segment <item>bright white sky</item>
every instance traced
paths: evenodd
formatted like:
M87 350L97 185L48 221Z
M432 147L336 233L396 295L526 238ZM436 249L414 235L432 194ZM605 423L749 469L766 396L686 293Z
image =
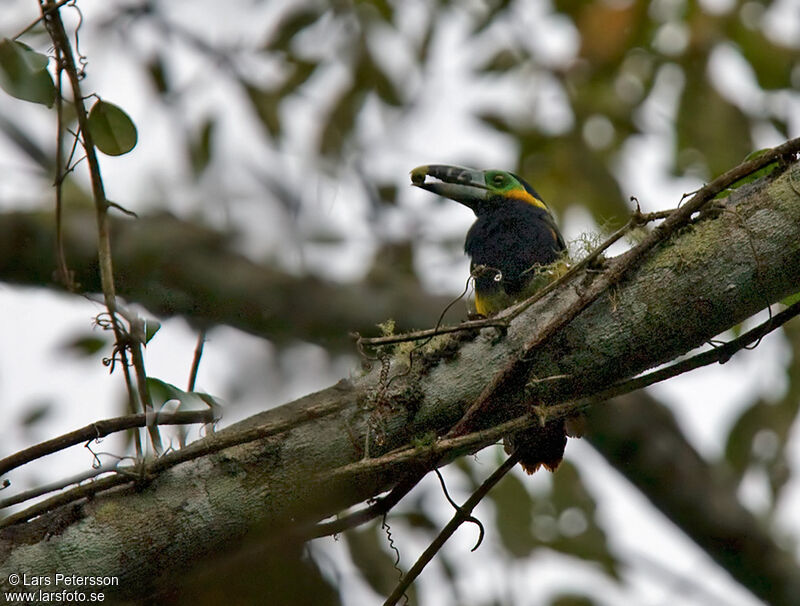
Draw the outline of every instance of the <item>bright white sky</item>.
M302 180L314 157L306 139L321 109L313 91L336 85L342 76L333 71L310 85L308 94L286 110L306 118L292 121L286 149L275 151L251 133L258 131L241 94L191 54L179 50L172 54L193 102L179 111L198 123L209 113L224 114L217 145L233 166L195 185L186 186L188 170L177 152L179 128L169 113L153 108L148 86L125 55L129 48L115 35L98 35L92 25L116 2L80 0L85 20L81 38L82 50L90 59L85 87L124 107L139 126L139 145L130 155L101 159L110 198L140 213L167 203L171 211L184 216L198 215L242 231L242 249L260 259L277 250L280 236L293 229L259 200L263 190L248 167L280 160L290 183ZM573 440L566 451L600 502L600 516L618 554L634 554L625 573L629 587L614 587L588 565L577 564L552 554L538 553L526 564L504 562L490 540L476 555L467 553L475 537L470 529L461 529L447 549L473 571L461 589L466 596L488 600L502 572L510 572L528 592L508 600L513 603L539 604L529 596L546 594L545 590L584 589L609 605L660 605L679 595L684 604L709 604L708 592L730 606L753 606L759 602L743 591L680 534L586 444ZM121 413L121 377L109 375L98 359L79 359L59 350L58 345L90 329L98 305L79 298L0 284L0 397L7 422L0 426L0 456L96 420ZM479 166L512 166L517 154L505 137L478 126L468 114L478 105L498 101L468 77L469 57L456 50L466 33L467 18L456 10L450 23L438 33L432 48L437 60L435 87L420 91L417 111L389 125L375 117L366 142L372 171L406 185L411 167L432 162L461 163L467 157ZM266 406L278 404L333 382L356 366L353 357L331 361L316 345L298 345L279 355L270 344L222 326L211 332L200 369L198 388L227 400L226 424ZM718 456L731 422L753 395L780 396L788 353L781 336L771 335L754 351L740 354L726 365L699 370L654 389L657 396L670 403L689 437L704 455ZM666 168L671 144L669 126L681 85L667 69L661 76L652 99L638 117L646 133L630 142L617 164L625 195L636 195L646 211L674 206L683 193L697 188L699 180L669 178ZM343 279L357 278L368 266L376 242L366 219L367 201L360 201L354 174L335 181L322 177L305 189L309 214L323 217L328 228L361 219L353 241L337 250L294 247L283 263ZM473 216L459 205L437 204L429 195L409 187L401 192L399 210L380 225L385 235L417 232L423 240L418 261L431 290L459 293L468 274L466 258L443 252L432 242L465 233ZM259 41L276 10L288 3L237 3L251 17L244 23L234 17L243 13L209 1L171 3L177 19L193 18L198 29L216 41ZM182 319L168 320L147 351L148 373L182 387L186 384L196 336ZM0 137L0 209L39 207L38 185L7 142ZM571 24L550 17L541 2L525 13L543 53L554 62L567 60L577 49ZM27 488L87 469L92 457L83 449L75 448L11 476L15 489ZM45 110L0 94L0 113L33 127L43 142L52 137L53 123ZM764 102L753 94L752 76L722 52L723 89L741 94L748 103ZM30 0L5 1L0 36L13 35L36 15L37 3ZM29 432L20 433L18 421L32 404L52 401L53 413ZM595 228L587 214L574 209L561 219L568 240ZM570 126L555 89L540 109L542 121ZM341 542L319 541L320 565L348 565ZM800 532L800 495L795 487L783 507L786 527ZM351 603L375 602L375 594L347 574L345 587ZM764 503L764 478L751 478L742 497L757 510ZM426 545L416 536L396 537L407 566ZM421 592L441 598L426 603L448 603L449 595L438 596L435 568L422 575ZM696 594L664 579L666 572L703 583ZM780 142L773 131L756 132L761 148ZM463 501L458 474L448 473L452 496ZM427 505L443 525L450 512L440 503ZM159 39L138 30L132 33L140 44L159 45ZM383 43L401 63L403 52L389 35ZM108 437L98 450L119 452L119 441ZM496 456L485 451L479 458L489 474ZM254 72L270 78L270 67L252 59ZM550 479L541 472L529 481L533 489ZM421 3L409 2L409 24ZM490 503L477 514L490 520ZM795 449L792 465L798 470L800 449ZM287 383L279 382L289 368Z

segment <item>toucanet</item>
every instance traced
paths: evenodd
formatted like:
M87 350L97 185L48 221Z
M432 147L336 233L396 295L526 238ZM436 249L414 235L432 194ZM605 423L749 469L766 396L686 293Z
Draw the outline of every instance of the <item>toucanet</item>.
M566 256L565 242L548 208L534 188L516 174L500 170L479 170L447 165L427 165L414 168L410 173L413 185L465 205L475 212L476 220L467 233L464 249L471 259L471 274L474 280L476 312L485 316L491 315L531 295L553 279L558 270L556 262ZM542 465L553 471L561 461L566 443L564 420L552 420L540 429L521 433L506 439L506 448L524 448L521 465L529 474Z

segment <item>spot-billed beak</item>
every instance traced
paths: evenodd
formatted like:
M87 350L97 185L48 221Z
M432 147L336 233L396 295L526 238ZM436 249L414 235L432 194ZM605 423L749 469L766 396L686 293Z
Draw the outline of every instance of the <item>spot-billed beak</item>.
M426 165L417 167L411 171L411 180L413 185L463 204L476 212L487 199L489 191L485 183L484 171L454 166L442 165ZM427 177L434 180L428 182Z

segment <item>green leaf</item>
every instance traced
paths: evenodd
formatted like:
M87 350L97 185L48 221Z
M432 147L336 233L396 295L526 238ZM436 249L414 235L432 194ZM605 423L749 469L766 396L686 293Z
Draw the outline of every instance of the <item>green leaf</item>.
M137 142L137 130L131 118L120 108L114 104L99 100L94 104L89 114L89 130L96 147L105 154L112 156L122 155L132 150Z
M92 356L97 353L108 344L106 339L92 335L78 335L59 346L64 350L86 357Z
M208 394L199 392L187 392L179 388L174 385L153 377L148 377L146 381L148 390L153 401L153 405L157 409L164 405L167 401L176 400L180 402L179 409L202 410L206 408L210 408L214 409L219 407L218 401L212 396Z
M148 390L155 406L160 406L171 400L176 400L180 401L185 392L173 385L156 378L148 377L146 381Z
M160 329L161 325L159 321L153 320L145 320L145 345L149 343Z
M489 494L496 507L496 524L501 541L511 555L518 558L527 557L539 545L531 532L534 506L532 498L519 478L514 474L507 474Z
M47 69L48 57L34 51L23 43L4 38L0 43L0 86L11 96L24 100L52 107L55 100L56 89L51 76Z
M207 405L210 409L216 410L221 409L221 405L219 401L214 397L209 394L201 392L186 392L190 395L196 398Z

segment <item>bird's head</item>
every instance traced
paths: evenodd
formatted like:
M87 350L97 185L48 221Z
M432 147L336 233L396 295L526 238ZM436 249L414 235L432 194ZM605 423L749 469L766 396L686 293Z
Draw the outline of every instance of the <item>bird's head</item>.
M514 173L498 170L479 170L447 165L424 165L411 170L411 180L413 185L460 203L470 208L478 215L502 208L503 204L513 200L524 202L548 211L546 206L532 186Z

